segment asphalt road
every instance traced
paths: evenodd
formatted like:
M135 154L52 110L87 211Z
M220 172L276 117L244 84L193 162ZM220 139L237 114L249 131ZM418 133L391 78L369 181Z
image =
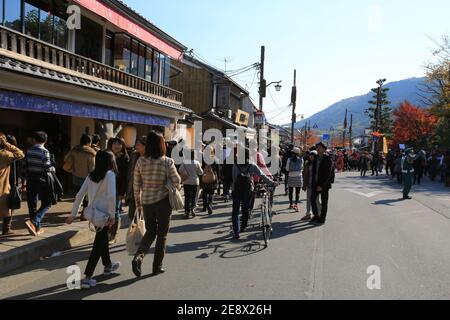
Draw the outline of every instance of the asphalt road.
M300 222L305 206L302 202L300 215L289 212L287 199L284 195L276 197L276 208L279 213L274 219L274 236L268 248L264 250L261 234L257 228L250 229L240 242L231 241L230 204L217 203L213 217L201 216L188 221L175 214L169 236L169 247L165 262L166 274L151 278L152 253L145 259L143 278L136 280L131 271L131 259L125 251L123 230L118 244L112 250L112 259L123 263L119 275L107 277L97 276L98 286L88 291L68 290L66 284L66 267L76 264L84 270L90 249L88 245L39 262L0 278L0 298L21 299L167 299L181 300L214 299L234 300L243 299L297 300L310 299L450 299L450 190L429 182L413 191L414 200L400 202L401 194L399 187L385 177L361 179L357 174L340 174L331 193L329 216L326 226L316 227ZM104 269L99 265L97 269L98 275ZM369 289L368 278L375 288Z

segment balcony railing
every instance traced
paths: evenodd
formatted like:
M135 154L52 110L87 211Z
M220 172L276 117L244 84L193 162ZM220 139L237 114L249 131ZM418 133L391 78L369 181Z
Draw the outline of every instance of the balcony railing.
M83 74L121 85L153 95L182 103L183 96L181 92L172 89L127 73L112 67L84 57L31 37L2 26L0 26L0 47L3 49L64 68Z

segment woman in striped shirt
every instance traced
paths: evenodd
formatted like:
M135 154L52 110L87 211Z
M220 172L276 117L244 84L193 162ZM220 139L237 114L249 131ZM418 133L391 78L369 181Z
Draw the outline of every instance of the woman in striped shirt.
M177 172L174 161L166 156L166 145L163 137L152 130L147 136L146 149L146 154L137 161L134 173L134 191L136 206L139 210L143 210L145 221L147 231L133 260L132 264L133 272L137 277L141 277L141 266L146 253L148 252L152 244L156 240L156 245L153 266L153 275L158 275L165 271L162 267L162 263L165 255L167 234L169 230L172 211L169 200L169 195L166 185L169 178L173 185L180 189L181 179Z

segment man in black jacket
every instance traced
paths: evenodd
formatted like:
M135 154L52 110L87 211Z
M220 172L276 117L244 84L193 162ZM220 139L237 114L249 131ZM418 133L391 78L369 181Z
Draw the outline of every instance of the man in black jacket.
M328 209L329 191L332 187L334 171L333 164L331 157L325 153L326 151L326 146L322 143L318 143L316 146L318 156L314 162L313 165L312 190L311 201L314 217L310 222L318 225L322 225L325 223ZM321 196L321 205L322 207L320 215L319 212L317 202L319 195Z

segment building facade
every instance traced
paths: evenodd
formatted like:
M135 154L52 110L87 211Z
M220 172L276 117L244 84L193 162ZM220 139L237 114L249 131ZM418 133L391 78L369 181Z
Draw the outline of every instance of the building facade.
M171 84L176 89L183 92L183 103L187 108L192 109L195 113L203 118L203 132L209 129L219 129L225 137L227 129L238 130L244 131L249 138L253 138L257 135L254 129L254 115L255 107L249 96L249 92L243 88L224 73L186 54L183 60L175 61L174 64L182 71L181 75L173 79Z
M99 133L106 139L117 133L123 137L129 146L133 145L135 137L146 134L149 129L159 130L168 140L178 134L179 124L192 114L192 110L183 106L183 94L171 87L171 80L181 72L172 62L182 59L187 48L120 1L115 0L0 0L0 130L17 135L20 144L24 145L28 133L37 130L46 130L50 137L49 145L55 145L55 155L60 157L77 143L82 133ZM71 27L78 19L80 23L79 29Z

